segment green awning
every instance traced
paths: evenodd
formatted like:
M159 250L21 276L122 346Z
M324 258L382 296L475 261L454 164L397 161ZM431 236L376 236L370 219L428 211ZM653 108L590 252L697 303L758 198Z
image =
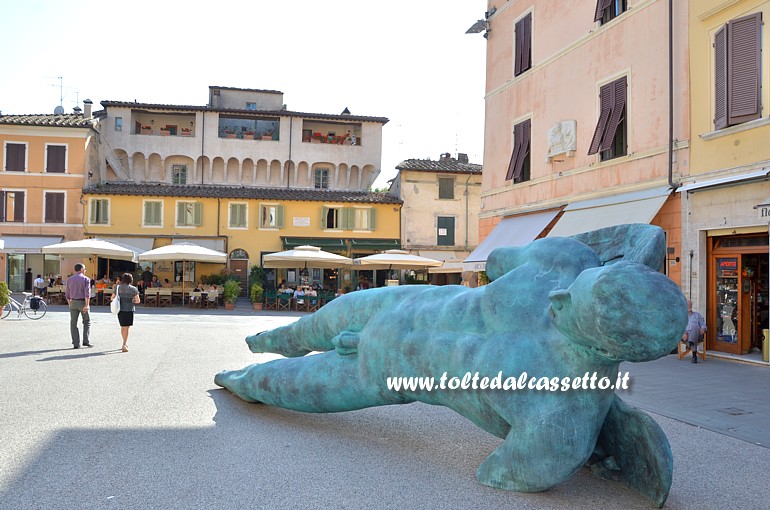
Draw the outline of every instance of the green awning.
M331 250L340 250L344 251L348 248L343 238L321 238L299 237L281 237L283 246L283 250L290 250L303 245L315 246L328 251Z
M377 251L382 251L390 249L400 249L401 245L399 239L351 239L351 249L354 251L360 250Z

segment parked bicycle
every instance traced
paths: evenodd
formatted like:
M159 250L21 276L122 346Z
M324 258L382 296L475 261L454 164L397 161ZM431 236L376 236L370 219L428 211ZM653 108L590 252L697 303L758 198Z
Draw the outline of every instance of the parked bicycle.
M47 309L47 305L43 299L38 296L34 296L30 293L24 292L25 298L21 303L10 296L10 302L4 306L1 314L0 315L0 319L4 319L13 311L17 311L17 318L21 318L22 314L31 319L36 320L40 319L45 316Z

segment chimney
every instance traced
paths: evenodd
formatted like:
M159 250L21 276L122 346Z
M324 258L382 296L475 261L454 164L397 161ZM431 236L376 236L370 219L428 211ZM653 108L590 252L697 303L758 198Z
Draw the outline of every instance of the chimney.
M90 99L86 99L83 101L84 107L84 118L88 119L92 117L92 102Z
M469 159L467 154L465 153L458 153L457 158L457 160L461 163L469 163Z
M76 114L80 114L82 111L80 107L79 106L75 106L73 109L73 113Z
M442 153L440 156L440 161L449 161L453 158L451 158L451 154L447 152L448 153Z

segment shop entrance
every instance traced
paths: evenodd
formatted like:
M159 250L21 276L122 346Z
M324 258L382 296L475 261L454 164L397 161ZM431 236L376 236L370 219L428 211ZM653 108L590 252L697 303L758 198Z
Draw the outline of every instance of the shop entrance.
M762 340L762 329L768 328L768 306L770 302L768 294L768 235L756 236L727 236L713 239L709 268L710 282L707 317L707 349L736 354L748 354L753 349L761 350Z

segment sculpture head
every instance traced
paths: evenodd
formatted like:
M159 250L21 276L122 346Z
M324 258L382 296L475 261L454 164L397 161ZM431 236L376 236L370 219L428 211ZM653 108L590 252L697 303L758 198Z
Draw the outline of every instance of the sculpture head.
M642 264L627 262L620 262L607 266L588 269L582 272L568 289L553 291L548 295L551 302L549 314L556 328L576 343L587 348L601 359L612 362L623 361L645 361L655 359L667 354L674 348L687 324L687 302L677 285L666 276Z

